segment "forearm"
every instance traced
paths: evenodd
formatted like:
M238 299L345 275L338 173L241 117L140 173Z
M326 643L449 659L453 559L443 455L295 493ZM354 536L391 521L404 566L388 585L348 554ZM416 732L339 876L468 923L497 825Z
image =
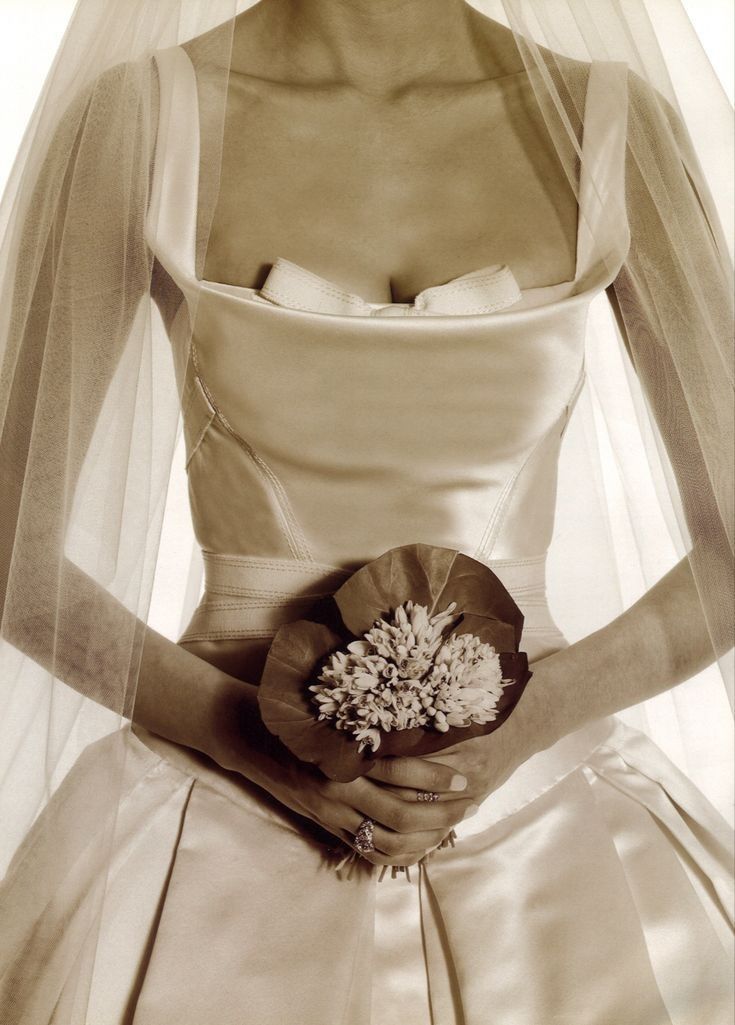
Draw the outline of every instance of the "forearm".
M80 693L166 739L217 757L223 735L230 727L227 718L237 718L241 736L247 741L241 753L240 770L252 768L251 778L256 782L263 778L263 768L272 768L273 740L262 727L257 704L257 687L231 676L152 629L95 580L66 558L61 569L59 591L63 596L56 605L45 595L49 588L41 585L42 573L36 579L34 608L23 607L23 615L14 616L14 605L3 619L3 637L56 677Z
M198 657L151 628L146 626L141 654L134 704L130 711L132 721L167 739L212 755L212 739L216 732L221 709L222 696L235 683L245 696L251 690L256 695L256 688L251 684L234 680L217 667Z
M533 676L518 707L518 726L540 739L542 748L591 721L623 709L670 688L694 675L712 662L714 655L689 562L685 557L632 606L610 623L579 641L532 664Z
M213 758L226 768L234 768L253 782L266 786L281 774L283 751L279 741L263 726L257 699L257 686L230 675L148 627L145 633L138 683L132 717L134 722L167 739L203 752Z

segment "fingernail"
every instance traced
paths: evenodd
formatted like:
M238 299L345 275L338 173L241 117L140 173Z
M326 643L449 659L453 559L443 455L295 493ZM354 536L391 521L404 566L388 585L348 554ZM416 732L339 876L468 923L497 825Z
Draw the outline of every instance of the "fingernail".
M450 785L450 791L461 791L467 788L467 779L463 776L459 774L455 774L452 778Z
M479 809L479 805L473 804L468 807L463 816L463 820L468 818L475 814Z

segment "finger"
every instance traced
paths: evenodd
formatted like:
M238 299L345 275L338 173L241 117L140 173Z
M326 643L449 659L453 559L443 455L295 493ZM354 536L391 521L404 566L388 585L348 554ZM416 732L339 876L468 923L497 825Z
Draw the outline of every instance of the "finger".
M371 779L397 787L441 793L460 793L467 788L467 779L450 767L423 758L403 757L386 757L380 759L366 775Z
M412 834L400 834L384 828L378 823L373 824L373 850L360 852L362 857L374 864L400 865L415 864L429 852L441 846L447 835L447 829L416 832ZM355 834L366 817L351 809L344 817L347 827L338 831L344 841L354 848Z
M388 854L376 847L373 851L360 854L359 858L378 866L394 866L399 867L412 866L417 864L428 855L434 852L444 843L445 837L442 837L439 841L428 847L396 854ZM349 847L353 847L351 834L338 829L337 833L340 837Z
M418 832L409 834L400 834L376 824L374 828L374 840L376 849L384 854L393 857L410 856L436 848L441 844L447 834L445 829Z
M467 799L467 794L462 792L450 792L424 791L416 789L394 786L375 781L375 785L388 794L400 800L419 805L440 801L444 803ZM418 795L430 795L422 798Z
M477 808L470 797L461 800L430 802L413 802L402 800L392 795L389 789L382 787L367 780L363 780L354 798L353 806L359 815L369 818L387 828L400 833L412 833L445 829L445 833L465 817L471 809Z

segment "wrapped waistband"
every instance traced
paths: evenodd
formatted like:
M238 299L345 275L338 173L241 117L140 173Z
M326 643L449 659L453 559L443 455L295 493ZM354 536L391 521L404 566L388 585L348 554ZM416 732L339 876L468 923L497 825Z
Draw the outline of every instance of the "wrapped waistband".
M204 552L205 588L203 597L179 641L192 641L272 637L282 624L301 618L317 600L333 594L352 572L335 566L311 562ZM559 632L550 614L546 598L546 554L521 558L488 560L486 564L499 578L515 600L525 617L524 630L526 634Z

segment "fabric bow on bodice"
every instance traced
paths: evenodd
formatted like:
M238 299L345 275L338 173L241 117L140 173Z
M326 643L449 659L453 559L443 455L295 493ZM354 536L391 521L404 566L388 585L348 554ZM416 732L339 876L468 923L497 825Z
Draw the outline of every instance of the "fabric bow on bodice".
M499 311L514 305L521 299L520 289L510 269L504 265L495 265L470 272L443 284L427 288L418 294L413 303L398 303L378 304L372 303L285 259L279 257L273 265L258 295L273 304L313 312L352 316L400 316L474 315Z

